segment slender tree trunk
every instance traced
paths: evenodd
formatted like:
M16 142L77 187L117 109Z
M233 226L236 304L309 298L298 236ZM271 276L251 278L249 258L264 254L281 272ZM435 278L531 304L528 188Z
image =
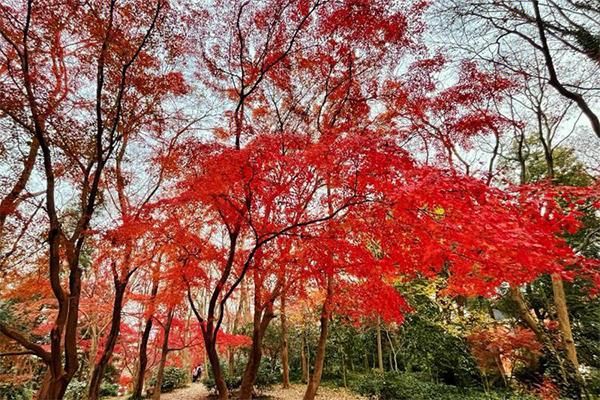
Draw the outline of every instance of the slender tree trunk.
M329 313L327 312L322 314L320 322L320 335L316 351L314 365L313 373L310 375L308 385L303 400L312 400L315 398L320 382L323 370L327 337L329 328Z
M164 328L164 336L161 351L161 358L159 363L159 367L157 373L153 396L153 400L159 400L161 395L161 388L164 374L164 370L168 354L168 343L170 331L171 326L174 314L174 308L172 307L168 310L167 319Z
M126 289L128 278L123 282L120 282L116 276L115 281L115 295L112 314L111 327L101 356L99 360L94 366L88 392L88 400L95 400L99 399L100 388L104 375L106 367L113 353L118 337L120 329L122 310L122 306Z
M153 311L147 317L141 339L139 351L139 366L135 380L133 392L130 398L132 400L141 400L144 383L144 379L148 361L147 352L147 348L152 327ZM155 277L152 285L150 301L152 302L149 306L153 308L153 303L158 291L159 284L159 280Z
M557 274L552 274L552 285L554 297L554 302L557 312L559 323L559 328L561 332L562 341L565 348L567 359L568 360L577 380L583 385L583 379L580 373L576 348L572 333L565 293L562 278Z
M130 397L131 400L141 400L144 383L145 374L147 366L148 361L147 352L147 347L152 327L152 317L149 317L146 321L140 344L139 353L139 367L138 367L132 394Z
M391 350L391 354L390 369L392 369L397 372L398 372L397 352L396 353L395 347L391 338L391 336L388 330L386 328L386 335Z
M303 383L307 383L309 379L308 363L307 354L307 346L306 333L302 331L301 346L301 361L302 377L302 381Z
M341 366L343 382L344 387L347 388L346 360L345 353L343 346L340 346L341 360Z
M238 305L233 322L232 333L237 333L239 327L243 322L244 316L244 312L246 301L246 290L245 285L243 282L240 286L240 296ZM228 368L231 375L235 374L235 359L236 353L234 348L228 348Z
M49 369L44 375L41 385L36 398L39 400L43 400L62 399L66 390L66 386L68 385L68 381L66 385L62 379L55 380L53 377Z
M556 349L552 342L552 340L540 326L536 318L531 313L521 293L517 287L511 287L511 295L517 306L520 316L529 328L533 331L540 342L546 347L558 364L563 382L567 383L568 379L563 360Z
M281 341L282 345L281 352L282 374L282 384L283 388L290 388L289 371L288 346L288 331L287 327L286 306L286 297L285 290L281 297Z
M330 309L330 305L332 294L332 277L328 275L327 282L327 293L321 314L320 321L320 334L316 352L313 373L310 375L308 385L303 400L312 400L315 398L321 379L324 363L327 338L329 329L329 321L331 313Z
M219 400L225 400L229 398L229 391L225 382L225 378L223 378L223 371L221 371L221 365L219 361L219 354L217 353L216 344L210 338L207 343L206 336L204 342L206 346L206 352L208 356L215 380L215 384L217 385L217 390L219 393Z
M257 292L258 295L255 301L255 308L253 328L253 335L252 346L241 383L239 397L242 400L249 400L252 398L253 386L259 369L262 356L262 341L267 328L274 317L272 301L263 308L259 308L260 292Z
M382 372L384 371L383 358L382 340L381 335L381 323L379 315L377 318L376 333L377 345L377 349L378 369Z
M228 370L230 375L234 375L235 373L235 352L233 348L231 347L230 346L227 350L228 362Z
M97 327L92 324L91 331L91 342L88 360L89 373L88 374L88 388L91 384L92 378L93 377L95 361L96 359L98 348L98 338ZM94 323L96 322L98 321L94 321Z
M13 186L11 190L0 202L0 237L2 237L6 219L9 215L13 213L19 202L19 197L24 189L32 173L38 153L39 147L39 141L35 137L30 141L29 151L27 156L23 163L23 169L18 179Z

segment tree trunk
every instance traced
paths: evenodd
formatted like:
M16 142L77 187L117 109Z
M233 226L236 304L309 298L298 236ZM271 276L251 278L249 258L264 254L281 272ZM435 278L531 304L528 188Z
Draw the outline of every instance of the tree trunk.
M235 375L235 351L233 348L229 347L227 351L228 361L228 370L230 375Z
M164 336L161 351L161 358L159 363L159 367L157 373L153 396L153 400L159 400L161 395L161 388L164 374L164 370L168 354L168 343L170 331L171 326L174 314L174 308L172 307L168 310L167 319L164 328Z
M68 383L63 379L54 380L51 373L49 369L45 374L39 390L38 391L36 399L41 400L51 400L62 399L66 390Z
M327 279L327 293L321 314L320 321L320 334L315 356L314 369L312 374L310 375L308 385L303 400L314 400L319 386L323 370L326 346L329 327L329 321L331 313L330 310L330 305L332 294L332 279L330 275Z
M283 388L290 388L289 371L288 346L288 338L287 325L286 310L285 308L286 304L285 291L281 298L281 341L282 345L281 352L282 374L282 384Z
M343 346L340 346L341 360L341 366L343 382L344 387L346 388L348 387L347 382L346 365L346 361L345 352Z
M381 323L379 315L377 318L376 333L377 345L377 349L378 369L382 372L384 371L383 358L382 340L381 335Z
M218 354L216 350L216 344L213 339L212 331L205 330L204 328L202 332L205 344L206 352L210 363L218 393L218 397L220 400L224 400L228 399L229 395L228 389L222 373L220 362Z
M115 277L115 295L112 314L111 327L101 356L99 360L94 366L88 392L88 400L98 400L99 398L100 387L103 379L106 367L113 353L118 337L120 329L122 306L128 280L128 276L125 281L121 282Z
M241 383L239 395L240 400L249 400L252 398L253 386L259 369L262 356L262 341L267 328L274 316L273 309L273 304L271 301L264 309L255 308L253 335L252 346Z
M583 385L583 379L580 373L576 348L572 333L565 293L562 278L556 273L552 275L552 285L555 305L559 322L559 328L561 332L562 341L565 348L567 359L568 360L577 380Z
M320 321L320 335L316 351L313 373L310 375L308 385L303 400L313 400L317 392L320 382L323 370L327 337L328 336L329 322L329 312L323 312Z
M97 326L91 325L91 343L88 358L88 366L89 370L87 382L89 387L91 383L94 371L94 367L96 359L98 348L98 337ZM94 323L98 323L95 320Z
M39 147L39 141L34 137L30 142L28 154L23 163L23 169L18 179L13 186L10 192L4 197L0 203L0 238L2 235L7 217L14 212L19 202L19 197L24 189L32 173L38 153Z
M153 323L152 321L153 317L153 311L147 317L139 348L139 365L132 395L130 396L130 400L141 400L144 383L144 379L148 360L147 353L147 347ZM150 301L153 302L158 292L159 280L155 278L153 278ZM149 307L153 307L152 303Z
M568 383L568 379L564 365L563 359L553 345L552 340L540 326L537 320L531 313L519 289L516 287L511 286L511 295L516 304L521 317L528 327L533 331L540 342L546 347L558 364L561 373L561 377L564 383Z
M309 379L308 365L307 352L307 348L308 344L306 338L306 333L304 332L302 333L301 346L301 361L302 377L302 381L303 383L307 383Z

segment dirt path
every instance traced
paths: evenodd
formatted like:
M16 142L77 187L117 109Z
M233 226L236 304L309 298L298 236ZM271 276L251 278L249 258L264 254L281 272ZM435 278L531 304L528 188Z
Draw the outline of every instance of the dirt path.
M161 394L161 400L208 400L209 391L200 383L193 383L188 387L176 390L170 393ZM264 392L265 397L272 400L302 400L306 386L295 384L288 389L283 389L279 386L275 386L270 390ZM317 395L316 399L321 400L366 400L365 398L354 394L342 388L331 388L321 387ZM122 400L126 397L116 397L109 400Z
M161 400L202 400L206 399L209 393L207 389L200 383L193 383L188 387L176 390L170 393L161 394Z
M274 400L302 400L306 387L305 385L300 385L294 384L288 389L283 389L279 386L275 386L264 394L268 395ZM343 388L336 388L320 387L317 394L316 399L321 400L366 400L366 398L357 395Z

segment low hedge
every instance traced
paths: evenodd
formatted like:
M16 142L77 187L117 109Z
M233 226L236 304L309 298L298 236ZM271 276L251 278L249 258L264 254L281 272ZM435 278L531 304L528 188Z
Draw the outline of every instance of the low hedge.
M520 394L518 395L511 393L485 393L474 389L460 388L455 386L423 380L419 378L416 374L406 373L384 373L382 374L373 374L363 375L354 379L351 384L351 388L358 393L371 399L384 400L481 400L534 400L535 398Z
M172 391L179 388L185 387L187 383L187 374L185 369L171 366L169 366L164 368L163 378L161 386L161 392L164 393ZM150 387L154 387L156 384L156 375L153 375L148 384Z

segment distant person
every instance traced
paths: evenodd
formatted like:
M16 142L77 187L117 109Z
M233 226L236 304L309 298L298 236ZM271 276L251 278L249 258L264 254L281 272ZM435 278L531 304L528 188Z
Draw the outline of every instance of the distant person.
M196 382L200 377L202 373L202 367L203 366L199 365L198 366L194 368L192 378L193 382Z

